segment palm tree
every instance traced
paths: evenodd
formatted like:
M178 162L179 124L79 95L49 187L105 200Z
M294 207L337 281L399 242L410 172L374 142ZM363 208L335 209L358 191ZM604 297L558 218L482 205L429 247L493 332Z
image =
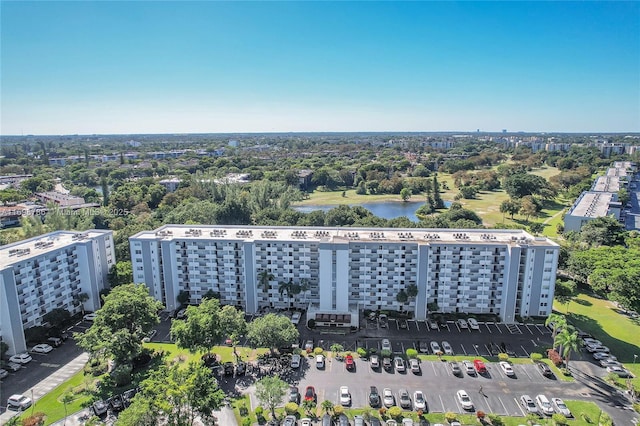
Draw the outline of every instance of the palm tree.
M258 277L259 287L265 292L267 300L271 306L271 301L269 297L270 281L271 281L275 278L273 274L271 273L266 269L258 273Z
M300 289L304 296L305 297L304 302L306 305L307 293L310 289L309 280L305 278L304 278L300 280Z
M565 365L567 369L569 366L569 361L570 355L572 351L577 352L579 348L579 342L578 333L574 331L570 333L569 329L565 329L557 335L557 342L562 348L562 354L565 360Z
M566 328L567 322L565 316L560 314L552 313L547 318L545 322L545 326L549 326L552 322L553 324L552 338L555 346L555 339L557 334L560 329Z
M329 412L333 411L334 405L330 400L324 400L321 405L322 408L325 413L326 414L331 413Z
M82 312L83 317L85 313L84 304L85 302L89 300L89 295L86 293L78 293L74 298L74 302L75 302L81 306Z
M64 404L65 417L64 421L64 425L66 425L67 411L67 405L72 402L74 398L73 394L69 392L65 392L62 396L61 402Z
M282 296L285 291L290 300L291 295L292 285L293 283L291 279L288 282L282 281L278 283L279 285L278 290L281 296Z

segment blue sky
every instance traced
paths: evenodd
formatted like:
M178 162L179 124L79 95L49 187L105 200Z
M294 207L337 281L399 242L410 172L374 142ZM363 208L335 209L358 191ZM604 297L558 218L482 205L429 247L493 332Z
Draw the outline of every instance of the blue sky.
M640 2L630 2L126 2L1 2L0 133L5 134L180 133L192 132L351 131L499 131L640 132Z

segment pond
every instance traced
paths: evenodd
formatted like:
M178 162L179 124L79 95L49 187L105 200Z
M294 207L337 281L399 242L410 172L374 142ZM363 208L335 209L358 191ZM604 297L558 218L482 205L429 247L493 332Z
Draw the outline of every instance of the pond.
M376 216L387 219L393 219L399 217L406 216L412 221L417 222L418 220L414 212L425 203L421 201L419 202L414 201L404 202L382 201L380 202L376 202L357 204L350 204L351 207L358 205L367 209L373 213ZM328 211L339 206L337 205L307 205L303 206L292 207L297 211L308 213L317 210ZM449 207L451 203L445 200L445 206Z

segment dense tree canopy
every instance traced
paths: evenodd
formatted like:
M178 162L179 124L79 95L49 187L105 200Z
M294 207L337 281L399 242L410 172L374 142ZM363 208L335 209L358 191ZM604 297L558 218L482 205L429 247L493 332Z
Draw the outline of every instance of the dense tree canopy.
M256 347L266 347L272 349L276 349L282 347L289 347L294 343L298 341L299 333L297 329L287 317L270 313L264 316L254 319L248 326L247 339Z

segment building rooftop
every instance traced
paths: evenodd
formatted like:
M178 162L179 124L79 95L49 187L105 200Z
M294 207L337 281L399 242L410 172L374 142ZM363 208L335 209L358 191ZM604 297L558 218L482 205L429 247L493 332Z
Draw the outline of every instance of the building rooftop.
M609 192L593 192L589 191L587 192L583 192L572 208L568 213L569 215L581 217L590 217L594 218L607 216L609 209L610 203L615 201L616 195Z
M617 193L621 188L620 184L620 180L618 176L599 176L595 181L592 188L592 191L601 192L613 192Z
M81 241L111 232L104 230L91 230L83 232L67 231L59 231L35 237L0 247L0 270L15 263L39 256L45 253L57 250Z
M612 168L614 167L607 169L607 176L625 177L628 175L627 170L628 169L622 168Z
M155 230L141 232L131 237L133 239L151 240L164 239L199 239L208 240L218 238L222 240L300 240L330 242L355 241L372 242L427 242L434 243L471 242L484 243L557 245L545 237L535 237L522 230L450 229L435 229L413 228L408 229L394 228L358 228L342 227L338 228L324 227L269 227L247 226L193 225L166 225Z

